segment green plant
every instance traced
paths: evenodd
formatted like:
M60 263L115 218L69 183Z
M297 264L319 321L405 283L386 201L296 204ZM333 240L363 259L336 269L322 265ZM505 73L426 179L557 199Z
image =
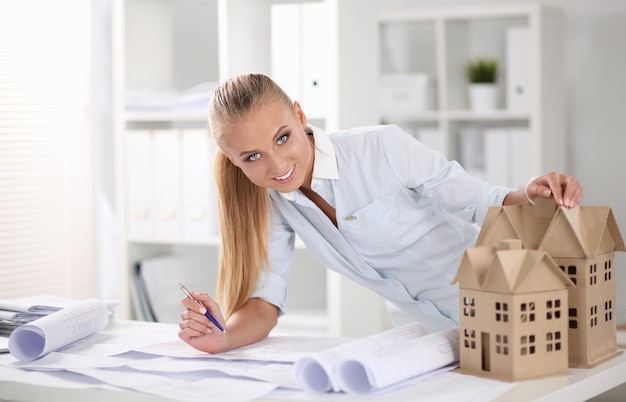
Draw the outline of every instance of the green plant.
M494 83L497 81L498 69L498 61L495 59L475 59L477 60L470 61L467 66L467 76L470 83Z

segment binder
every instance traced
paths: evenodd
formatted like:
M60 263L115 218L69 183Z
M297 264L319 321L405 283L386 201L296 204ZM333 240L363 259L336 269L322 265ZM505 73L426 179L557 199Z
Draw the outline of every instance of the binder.
M181 138L182 142L181 151L182 151L181 166L182 171L181 178L183 209L182 224L182 234L186 237L204 237L218 234L217 201L217 196L213 173L213 159L216 147L212 138L208 131L203 129L185 129Z
M531 147L530 133L528 129L519 127L521 128L509 128L509 149L511 150L510 161L511 170L510 171L510 186L515 187L523 187L533 175L533 168L532 163L534 156Z
M531 96L530 81L531 67L530 36L528 27L512 27L507 29L506 38L506 66L507 70L506 83L506 89L507 109L514 111L530 111Z
M126 145L127 184L126 188L127 192L127 201L128 215L127 222L129 235L149 235L154 234L155 228L155 214L153 200L153 166L152 133L148 130L129 130L126 134Z
M178 237L181 233L181 209L180 172L180 142L181 130L155 130L153 137L154 173L154 197L156 208L156 226L155 235L163 237Z
M489 183L508 186L510 182L509 177L509 151L508 134L506 128L488 128L484 130L485 160L485 178Z

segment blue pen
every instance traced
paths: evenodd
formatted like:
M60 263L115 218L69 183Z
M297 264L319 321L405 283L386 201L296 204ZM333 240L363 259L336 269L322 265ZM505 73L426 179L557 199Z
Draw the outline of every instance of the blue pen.
M208 308L205 313L205 316L219 328L222 332L226 332L225 330L215 318L209 313ZM190 292L185 286L180 283L178 283L180 289L184 292L187 297L193 300L202 305L202 303L198 300L192 297Z

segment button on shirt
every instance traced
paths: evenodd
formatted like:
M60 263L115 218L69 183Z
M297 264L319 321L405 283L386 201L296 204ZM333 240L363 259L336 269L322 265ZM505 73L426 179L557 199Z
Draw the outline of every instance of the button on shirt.
M315 149L312 189L336 209L337 226L310 200L300 190L285 194L269 189L273 207L269 252L269 269L263 272L251 297L259 297L282 309L287 297L287 283L296 235L300 237L313 256L323 265L365 286L384 297L389 302L392 322L397 325L417 319L434 331L458 324L458 288L451 283L465 248L473 247L479 231L478 224L482 223L490 206L501 206L506 195L514 189L492 185L468 175L456 162L450 161L393 125L358 128L326 134L314 129Z

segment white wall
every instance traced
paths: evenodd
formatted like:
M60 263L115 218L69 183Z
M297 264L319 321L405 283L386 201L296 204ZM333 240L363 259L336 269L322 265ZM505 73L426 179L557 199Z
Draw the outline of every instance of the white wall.
M566 126L568 130L568 172L576 176L585 186L583 205L608 205L612 208L624 237L626 238L626 181L623 177L626 166L626 128L626 49L622 41L626 36L626 3L622 0L543 0L542 3L560 7L564 11L565 72L567 89L566 98ZM490 1L480 0L379 0L380 9L390 7L483 4ZM626 323L626 253L618 253L617 259L618 305L618 322ZM493 3L516 2L529 2L522 0L499 0Z

